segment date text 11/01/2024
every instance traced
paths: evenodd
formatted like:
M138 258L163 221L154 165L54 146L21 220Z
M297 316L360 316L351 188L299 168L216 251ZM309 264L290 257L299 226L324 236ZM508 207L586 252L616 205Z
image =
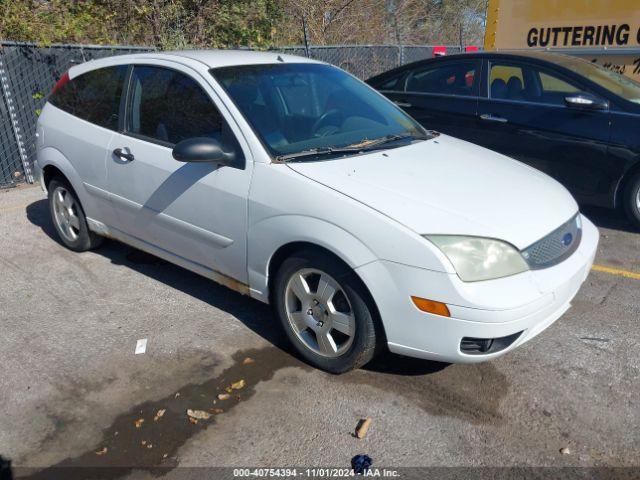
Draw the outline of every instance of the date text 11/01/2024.
M233 470L233 478L313 478L311 479L329 478L369 477L374 478L399 478L400 474L397 470L382 468L369 468L360 473L354 471L354 469L346 468L241 468Z

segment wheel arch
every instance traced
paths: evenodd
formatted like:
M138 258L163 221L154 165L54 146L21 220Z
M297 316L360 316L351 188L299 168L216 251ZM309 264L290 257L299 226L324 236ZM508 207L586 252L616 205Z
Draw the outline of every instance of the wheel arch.
M52 179L56 177L60 177L70 183L66 175L56 166L52 164L47 164L42 170L42 177L44 184L45 189L48 191L49 185Z
M353 272L353 276L360 285L368 303L372 309L372 313L378 332L380 345L386 345L387 341L384 326L380 316L380 312L374 297L363 279L353 267L339 255L327 248L309 241L293 241L279 247L271 257L268 266L268 272L267 283L269 303L273 304L272 296L274 291L274 282L277 272L284 261L297 253L306 252L320 253L329 256L342 264Z
M267 303L269 299L269 280L274 258L278 261L288 252L302 245L306 245L312 248L321 248L335 256L352 269L373 261L378 260L376 256L368 247L352 234L339 226L322 219L301 215L279 215L264 219L252 225L247 232L247 263L248 281L253 297Z
M38 167L41 172L44 187L47 191L49 183L54 177L59 176L63 178L69 185L77 196L84 211L87 217L93 218L96 210L94 199L87 191L81 178L69 160L58 150L52 147L46 147L38 152Z
M618 183L615 193L614 200L614 208L619 209L623 204L624 196L627 186L631 180L640 174L640 156L637 157L634 165L626 171Z

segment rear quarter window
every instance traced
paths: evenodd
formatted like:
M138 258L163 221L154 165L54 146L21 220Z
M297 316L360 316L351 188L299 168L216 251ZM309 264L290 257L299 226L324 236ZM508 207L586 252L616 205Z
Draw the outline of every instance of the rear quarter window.
M75 116L105 128L116 130L118 126L120 103L124 81L127 70L127 65L122 65L93 70L75 77L59 88L49 97L48 101L55 106Z

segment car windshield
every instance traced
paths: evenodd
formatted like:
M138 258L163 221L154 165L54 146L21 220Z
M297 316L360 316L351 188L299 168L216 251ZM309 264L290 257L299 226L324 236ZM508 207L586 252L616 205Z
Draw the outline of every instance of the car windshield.
M640 83L626 76L608 69L600 65L577 58L565 57L557 59L560 64L585 77L616 95L628 101L640 104Z
M297 64L275 64L223 67L210 70L212 75L223 87L273 156L282 159L310 157L321 154L355 151L404 145L409 142L431 138L430 134L400 109L365 84L340 69L325 64L301 63Z

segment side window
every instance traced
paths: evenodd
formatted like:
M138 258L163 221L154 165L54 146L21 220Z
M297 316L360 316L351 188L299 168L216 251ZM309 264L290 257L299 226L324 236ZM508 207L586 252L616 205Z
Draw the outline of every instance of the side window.
M554 73L540 69L538 67L522 65L523 66L503 65L494 63L491 67L490 80L490 98L497 99L524 101L552 105L565 105L564 99L567 95L581 91L578 87L561 78Z
M562 93L566 95L567 94L579 92L579 89L563 80L543 72L539 72L539 76L543 92L551 93L554 92L558 92Z
M477 63L474 61L462 61L458 62L450 62L419 68L410 73L406 81L405 91L409 92L472 96L470 95L475 95L475 85L477 81Z
M227 127L223 127L224 122L219 112L209 97L196 81L188 76L177 71L161 67L149 66L135 66L132 75L128 112L127 131L172 145L189 138L198 137L210 137L224 143L226 134L231 134Z
M490 98L495 99L520 100L521 101L525 100L524 90L525 82L525 76L521 67L517 66L496 64L492 63L490 72L489 93Z
M72 79L55 91L48 100L53 105L85 120L106 128L116 130L118 126L118 120L121 96L127 69L126 65L108 67L90 71Z

